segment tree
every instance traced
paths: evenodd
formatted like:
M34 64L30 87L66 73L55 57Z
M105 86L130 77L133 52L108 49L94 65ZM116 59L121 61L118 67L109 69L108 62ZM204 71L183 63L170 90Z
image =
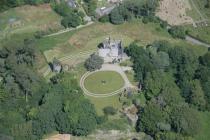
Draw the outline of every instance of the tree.
M169 107L171 107L167 109L169 110L167 111L172 112L173 107L178 104L182 104L184 101L184 100L180 94L180 89L176 86L166 86L161 92L157 99L160 98L158 99L163 99L163 102L165 102L160 104L162 104Z
M186 104L180 104L173 108L173 111L171 113L172 126L177 133L181 133L181 134L189 136L193 136L199 133L199 132L201 125L200 121L198 117L198 112L195 110L191 108Z
M116 24L120 24L124 23L125 20L122 14L121 12L120 14L120 9L118 8L114 8L116 9L113 9L110 15L110 19L111 23Z
M164 40L159 40L161 41L154 41L152 44L153 47L157 48L158 53L159 51L168 53L169 51L172 47L172 46L169 42Z
M182 89L182 94L185 98L189 97L190 91L190 83L193 79L195 75L195 73L198 67L198 59L195 52L191 49L183 47L175 47L169 51L169 55L171 63L171 68L174 72L174 77L175 75L177 85Z
M156 104L153 102L149 102L142 111L140 111L139 115L139 119L137 123L137 130L139 131L143 131L150 135L153 135L159 131L160 131L158 127L158 124L161 123L167 123L166 121L168 117L166 113L166 112L163 111L160 106Z
M199 80L194 80L196 81L193 81L192 85L191 94L189 98L189 102L195 106L200 110L205 110L206 101L205 100L204 93L203 91L200 83Z
M209 62L210 55L209 50L208 52L199 58L200 62L199 60L200 64L196 74L196 78L198 78L200 80L201 84L205 97L207 108L209 111L210 109L210 60Z
M144 88L146 92L147 97L149 98L154 97L158 95L167 87L176 87L176 85L173 80L173 78L166 74L160 71L151 71L153 72L148 72L144 81Z
M210 67L210 51L208 51L208 52L199 58L200 59L200 63L205 66Z
M82 20L84 16L84 14L78 10L73 8L70 8L67 3L67 2L62 1L62 2L58 4L54 4L54 6L53 7L56 12L64 18L61 21L61 23L65 28L72 27L74 28L78 26L82 23Z
M94 16L95 12L95 10L97 7L97 0L84 0L85 3L84 8L86 12L87 13L89 14L87 15Z
M74 14L70 14L72 15L69 15L63 18L61 22L61 23L65 28L70 27L74 27L74 28L80 25L82 21L80 17L77 16L79 15Z
M72 129L71 134L78 135L86 135L93 131L95 129L97 122L97 117L96 113L94 109L94 106L86 99L82 98L78 99L79 98L74 98L73 100L69 101L66 102L64 106L64 112L66 112L68 116L69 120L68 122Z
M135 78L138 82L139 80L141 85L142 84L146 76L146 73L155 70L155 66L152 63L150 59L149 53L142 47L138 46L135 42L131 44L130 43L129 47L126 48L125 51L126 52L129 57L130 55L132 62L133 60L133 68L135 72Z
M169 67L170 64L169 57L168 53L163 51L158 51L158 48L156 47L150 47L147 49L150 55L150 58L152 62L157 68L157 69L164 70Z
M85 66L88 71L93 71L101 68L103 63L104 63L104 62L103 58L95 54L93 54L89 57L91 58L88 58L85 62Z

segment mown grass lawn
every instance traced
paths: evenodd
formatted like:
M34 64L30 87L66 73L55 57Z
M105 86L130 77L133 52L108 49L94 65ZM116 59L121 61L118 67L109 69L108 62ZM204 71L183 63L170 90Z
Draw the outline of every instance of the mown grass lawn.
M116 109L121 109L122 107L122 105L119 101L119 95L113 95L115 96L101 98L97 98L88 96L86 96L87 100L88 98L92 104L94 104L97 114L101 116L102 115L104 115L103 109L108 106L111 106L115 108Z
M124 85L124 81L120 74L116 73L118 72L110 71L98 71L100 72L96 72L90 75L85 79L84 84L85 88L90 92L98 94L104 94L113 92L123 87Z
M103 110L104 107L111 106L117 109L121 109L122 107L122 103L119 102L119 95L115 95L110 97L100 98L96 98L91 96L87 96L85 95L86 98L90 100L90 101L95 107L96 111L98 115L104 115ZM81 76L82 78L82 75L86 73L86 70L84 66L84 63L81 63L77 65L72 72L75 74L78 81L79 83Z

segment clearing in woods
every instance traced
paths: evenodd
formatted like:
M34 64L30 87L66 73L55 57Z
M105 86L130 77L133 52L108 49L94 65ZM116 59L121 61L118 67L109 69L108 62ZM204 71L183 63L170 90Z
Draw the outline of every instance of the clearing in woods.
M188 24L192 24L194 23L193 19L189 16L187 14L187 10L191 10L191 6L188 0L161 0L160 3L159 9L157 10L156 15L162 19L162 20L166 21L171 25L179 25Z

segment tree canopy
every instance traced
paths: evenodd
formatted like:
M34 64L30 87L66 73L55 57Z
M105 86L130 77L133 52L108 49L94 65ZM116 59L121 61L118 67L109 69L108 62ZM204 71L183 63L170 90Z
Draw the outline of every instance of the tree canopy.
M141 93L146 97L147 101L145 106L139 106L139 117L136 127L138 131L142 131L151 136L156 140L173 140L177 139L190 140L197 134L200 132L201 123L199 116L199 110L209 110L205 107L209 104L209 79L209 75L208 57L208 53L200 57L190 48L186 46L174 46L168 42L164 41L156 41L148 47L142 47L133 42L129 47L125 49L126 53L130 56L133 63L133 68L135 73L135 77L142 86Z
M103 63L104 63L104 62L103 58L99 56L96 54L92 54L85 62L85 66L88 71L93 71L101 68Z
M25 40L23 44L17 45L6 46L0 50L0 54L1 66L0 75L3 79L0 83L0 133L6 136L3 137L11 137L18 140L32 140L41 139L43 135L56 131L63 133L69 133L75 135L87 135L95 129L100 119L96 114L94 106L83 96L82 91L73 75L68 73L62 73L57 75L48 83L46 80L42 79L36 71L36 67L38 51L35 49L33 40Z

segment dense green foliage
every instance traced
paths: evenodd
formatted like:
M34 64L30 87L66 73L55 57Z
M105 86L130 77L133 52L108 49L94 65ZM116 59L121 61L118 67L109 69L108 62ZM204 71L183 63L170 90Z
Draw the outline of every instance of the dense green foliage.
M53 78L52 77L52 82L48 83L40 77L35 71L35 66L38 54L33 44L34 40L25 40L23 44L17 45L15 44L6 46L0 50L0 56L1 60L0 69L0 74L2 79L0 87L0 131L3 137L11 136L16 140L33 140L40 139L43 135L54 131L58 131L61 133L70 133L74 135L86 135L95 129L96 125L100 122L100 118L97 117L94 107L88 100L83 97L82 91L78 85L77 81L72 74L60 74Z
M210 0L206 0L206 3L205 8L210 8Z
M45 3L49 3L51 1L49 0L1 0L0 3L0 11L4 11L10 8L20 6L25 4L36 5Z
M54 3L53 7L56 12L64 18L62 19L61 23L65 28L70 27L76 27L83 23L84 12L83 14L83 12L78 10L79 9L69 7L67 3L65 2L60 2L62 3L57 4L59 3Z
M170 28L169 31L169 32L172 36L172 37L176 38L185 39L186 32L184 28L178 26L174 26Z
M133 68L135 72L135 77L139 81L146 98L147 98L147 102L145 106L139 108L139 119L136 127L138 131L142 131L152 136L157 140L193 139L200 132L201 122L199 115L199 110L209 110L209 94L210 90L209 79L210 54L209 52L199 58L192 49L186 46L174 46L165 41L156 41L151 46L144 48L137 45L136 43L133 43L125 50L133 62Z
M102 58L99 56L95 54L92 54L85 62L85 66L88 71L93 71L101 68L101 67L104 62L103 58Z
M97 7L97 0L84 0L84 5L83 6L86 12L89 16L94 16L95 14L95 10Z
M128 21L133 17L137 18L144 17L148 19L148 21L149 21L153 20L154 16L154 11L155 13L156 8L158 5L158 0L149 0L145 1L133 0L125 0L127 1L123 1L123 3L117 7L111 12L110 17L110 22L114 24L121 24L126 21Z
M205 97L207 105L208 110L210 110L210 51L208 51L205 55L200 57L200 62L199 69L198 69L196 77L199 79L200 79L202 87Z
M117 110L111 106L108 106L103 109L105 115L115 115L117 112Z

